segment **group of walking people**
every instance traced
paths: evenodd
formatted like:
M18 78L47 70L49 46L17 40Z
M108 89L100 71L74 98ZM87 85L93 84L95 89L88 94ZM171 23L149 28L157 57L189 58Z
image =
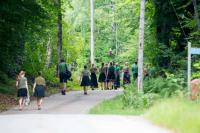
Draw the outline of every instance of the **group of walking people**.
M107 90L116 89L120 87L120 80L122 76L123 78L123 85L130 84L131 82L131 78L130 73L129 66L128 62L126 62L124 67L122 70L118 63L115 63L112 62L108 63L102 63L100 68L98 69L96 68L94 64L92 64L90 69L88 69L87 65L85 65L81 73L80 80L80 86L82 86L84 91L84 94L87 95L87 87L91 86L92 91L93 90L98 87L98 83L99 81L102 90ZM18 75L16 80L17 94L19 98L19 110L23 109L26 102L27 98L29 98L29 94L28 83L27 79L25 75L25 71L21 71ZM33 86L33 94L37 99L37 104L38 110L40 110L42 106L43 100L44 95L45 97L46 80L42 77L42 73L38 71L38 75L35 79ZM71 73L67 65L63 59L62 59L60 63L58 65L58 71L60 82L61 94L64 95L66 94L66 90L67 84L66 86L67 81L71 79ZM135 62L132 67L133 79L135 79L136 81L137 75L137 62ZM99 74L98 79L97 76L98 72Z
M93 88L98 88L98 83L99 81L102 90L108 90L120 88L120 80L122 76L123 78L123 85L130 84L131 82L131 76L128 62L126 62L124 67L121 72L121 68L118 63L109 62L111 63L102 63L100 69L99 67L99 72L98 70L93 63L90 69L87 68L87 65L85 65L83 70L81 73L81 77L80 82L81 80L81 86L83 86L84 93L86 96L87 92L87 87L89 87L90 86L93 91L95 89ZM133 79L136 80L137 78L137 62L135 62L132 67ZM97 79L97 73L99 73L98 80Z

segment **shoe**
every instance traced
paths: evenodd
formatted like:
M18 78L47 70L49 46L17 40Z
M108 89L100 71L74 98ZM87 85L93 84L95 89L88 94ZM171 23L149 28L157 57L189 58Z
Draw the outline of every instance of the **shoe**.
M61 93L62 95L66 95L66 91L64 90L62 90Z

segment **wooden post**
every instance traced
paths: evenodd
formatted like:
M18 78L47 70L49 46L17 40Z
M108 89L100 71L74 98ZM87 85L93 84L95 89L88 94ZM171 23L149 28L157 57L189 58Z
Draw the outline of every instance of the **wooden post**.
M90 15L91 19L90 26L91 30L90 45L90 53L91 51L90 56L90 60L91 64L94 64L95 60L94 62L95 55L94 57L94 0L90 0L90 8L91 14Z
M191 90L191 83L190 85L191 79L191 44L192 43L188 42L188 71L187 69L188 73L187 71L188 75L188 92L192 91Z
M138 87L138 91L144 92L143 91L143 60L144 44L144 21L145 23L144 19L145 15L144 17L145 13L145 0L141 0L140 3L140 19L139 34L139 43L138 58L138 85L137 83Z

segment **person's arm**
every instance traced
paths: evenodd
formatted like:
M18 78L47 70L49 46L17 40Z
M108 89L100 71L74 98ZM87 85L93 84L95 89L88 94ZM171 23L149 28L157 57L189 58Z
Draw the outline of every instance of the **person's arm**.
M34 82L33 87L33 94L35 92L36 82Z
M16 80L16 89L18 89L19 82L20 81Z

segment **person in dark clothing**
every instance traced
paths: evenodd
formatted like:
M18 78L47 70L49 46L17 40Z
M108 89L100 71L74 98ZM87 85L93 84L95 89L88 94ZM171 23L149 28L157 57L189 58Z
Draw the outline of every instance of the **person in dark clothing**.
M133 80L136 80L138 76L138 70L137 61L133 64L132 68Z
M58 69L61 86L60 84L61 92L61 94L64 95L66 94L66 90L67 76L66 72L68 68L67 69L67 65L64 60L65 59L62 59L60 64L58 65Z
M95 89L93 88L98 88L97 76L96 75L97 70L95 66L94 65L93 63L92 66L90 70L91 76L91 87L93 91Z
M104 72L106 77L105 79L104 86L105 88L103 89L108 89L108 81L109 83L108 76L108 64L106 63L103 69Z
M108 83L109 81L108 85L108 89L113 89L113 87L115 79L115 69L112 62L110 62L110 65L108 69Z
M100 72L98 81L100 82L102 91L104 89L105 89L106 75L104 71L104 63L102 63L102 65L100 69L99 68L99 72Z
M84 69L81 74L81 80L80 78L81 84L82 87L83 85L84 95L87 95L87 87L90 86L90 80L89 76L90 74L88 70L87 71L87 67L85 64Z
M125 66L123 70L124 74L123 75L123 83L124 85L129 84L131 83L130 79L130 75L128 63L127 61L125 64Z
M119 88L120 86L120 68L117 62L115 65L115 84L114 82L115 89Z

